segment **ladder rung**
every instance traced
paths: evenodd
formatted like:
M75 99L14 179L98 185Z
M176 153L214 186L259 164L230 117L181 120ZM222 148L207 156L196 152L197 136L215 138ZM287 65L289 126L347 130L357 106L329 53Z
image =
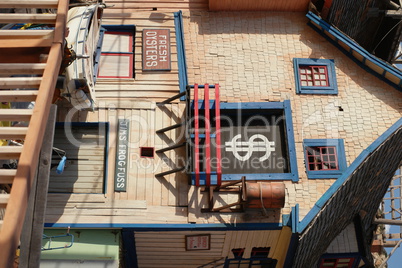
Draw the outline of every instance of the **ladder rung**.
M32 114L32 109L0 109L0 121L29 121Z
M28 38L16 38L12 39L13 37L7 38L9 39L0 38L0 48L28 48L45 47L49 47L52 45L53 39L52 37L44 38L29 38L29 35Z
M22 39L32 38L43 39L52 39L54 31L55 30L0 30L0 38L1 40L6 39L4 40L11 39Z
M25 23L50 24L54 24L56 19L56 14L23 14L8 13L4 14L1 14L0 19L0 23L4 24L11 23ZM27 30L21 30L24 31L29 31Z
M12 184L13 181L16 174L16 169L0 169L0 184Z
M15 63L11 64L7 63L0 63L0 73L3 74L13 74L11 75L20 74L42 74L46 65L45 63Z
M28 0L1 0L0 3L0 8L57 8L58 6L58 0L34 0L36 1Z
M0 127L0 139L15 139L20 140L24 139L28 129L28 127Z
M6 208L9 198L9 194L0 194L0 208Z
M28 102L35 101L37 96L38 92L37 90L0 90L0 100L4 101L5 102Z
M0 159L18 159L22 151L23 146L0 146Z
M41 82L42 78L40 77L3 77L1 78L0 79L0 89L25 88L38 88Z

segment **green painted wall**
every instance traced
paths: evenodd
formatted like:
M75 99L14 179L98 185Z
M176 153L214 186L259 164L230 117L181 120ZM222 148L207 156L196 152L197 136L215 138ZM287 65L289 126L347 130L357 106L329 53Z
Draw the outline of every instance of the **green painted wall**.
M66 248L42 251L41 259L87 260L119 260L120 230L114 230L110 229L106 230L97 230L75 229L70 230L70 234L74 235L74 242L72 247ZM51 246L52 248L57 247L63 247L70 244L71 237L63 237L61 238L56 238L52 239ZM44 234L48 236L66 235L66 229L45 229ZM46 248L49 246L49 239L43 239L42 246Z

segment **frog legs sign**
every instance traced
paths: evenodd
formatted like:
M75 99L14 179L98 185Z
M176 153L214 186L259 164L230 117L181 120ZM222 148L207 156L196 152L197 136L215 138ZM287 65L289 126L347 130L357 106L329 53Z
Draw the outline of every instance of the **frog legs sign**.
M142 35L143 42L142 53L142 65L143 71L171 71L171 62L170 39L170 29L144 29Z
M126 192L127 180L127 171L129 136L129 120L125 119L118 119L118 130L116 154L116 162L114 178L114 187L116 192Z

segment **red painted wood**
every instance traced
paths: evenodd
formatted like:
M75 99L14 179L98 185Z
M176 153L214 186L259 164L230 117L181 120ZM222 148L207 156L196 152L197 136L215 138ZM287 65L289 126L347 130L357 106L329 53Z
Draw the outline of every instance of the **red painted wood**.
M217 185L221 185L222 172L221 161L221 132L220 127L221 129L220 114L220 99L219 84L215 84L215 116L216 136L216 143L217 173Z
M205 159L206 167L206 185L211 185L211 179L210 181L211 175L211 152L210 148L211 148L210 144L211 144L210 138L211 130L210 109L209 96L209 84L205 84L204 91L205 112L205 147L206 155Z
M198 84L194 84L194 119L195 137L194 141L195 149L195 154L194 159L195 165L196 185L197 186L201 185L200 184L200 176L199 151L199 113L198 94Z

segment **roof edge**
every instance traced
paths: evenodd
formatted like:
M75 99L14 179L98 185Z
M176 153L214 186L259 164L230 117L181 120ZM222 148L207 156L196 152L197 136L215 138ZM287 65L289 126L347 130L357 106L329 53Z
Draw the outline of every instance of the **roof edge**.
M380 136L370 145L365 149L362 152L345 171L330 187L321 197L298 225L297 232L300 233L304 232L305 230L316 217L324 206L348 179L355 171L366 159L369 155L383 144L394 133L399 129L402 128L402 118L401 118L395 123Z
M306 16L310 21L311 26L332 43L353 60L359 64L360 66L397 89L397 90L402 91L402 73L400 70L388 63L370 53L348 36L333 26L329 24L321 18L312 12L308 12Z

